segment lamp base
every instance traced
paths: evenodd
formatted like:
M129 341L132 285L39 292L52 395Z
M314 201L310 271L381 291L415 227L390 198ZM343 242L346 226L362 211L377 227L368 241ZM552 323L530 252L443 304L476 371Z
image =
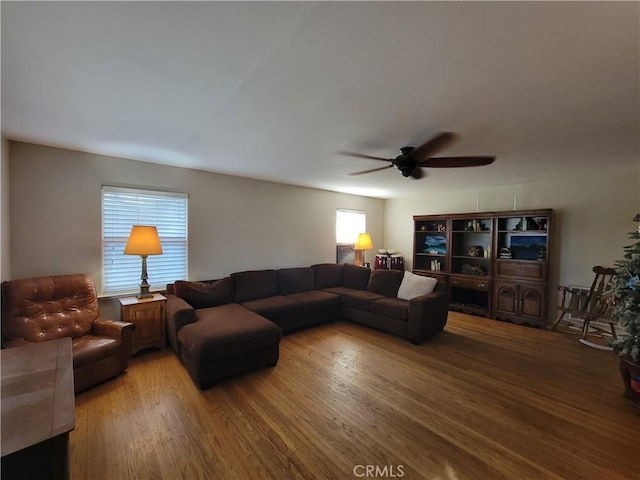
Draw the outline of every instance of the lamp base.
M370 263L365 261L365 251L363 250L355 250L355 255L354 264L359 266L364 267L370 268Z
M140 292L137 296L138 300L139 299L153 298L153 294L149 292L150 286L147 280L148 279L147 270L147 255L141 255L142 261L141 281L140 288Z
M149 286L144 287L144 289L141 285L140 292L135 298L142 299L152 298L154 294L149 291Z

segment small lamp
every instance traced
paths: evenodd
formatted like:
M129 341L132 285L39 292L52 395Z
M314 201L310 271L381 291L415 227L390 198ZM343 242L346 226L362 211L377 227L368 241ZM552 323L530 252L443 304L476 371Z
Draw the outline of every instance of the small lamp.
M149 290L150 287L148 282L147 267L147 255L159 255L163 253L156 226L133 225L123 254L132 255L140 255L142 259L142 264L140 292L137 298L141 299L154 297Z
M356 254L354 263L362 266L366 266L365 259L365 250L369 250L373 248L371 238L369 233L360 233L355 243L354 248Z

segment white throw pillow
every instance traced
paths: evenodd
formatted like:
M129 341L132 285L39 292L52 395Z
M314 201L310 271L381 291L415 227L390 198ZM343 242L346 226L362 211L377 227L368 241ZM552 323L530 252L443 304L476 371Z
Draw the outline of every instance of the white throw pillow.
M421 276L405 270L404 276L398 291L397 297L401 299L408 300L423 295L429 294L434 290L437 283L437 279L430 277Z

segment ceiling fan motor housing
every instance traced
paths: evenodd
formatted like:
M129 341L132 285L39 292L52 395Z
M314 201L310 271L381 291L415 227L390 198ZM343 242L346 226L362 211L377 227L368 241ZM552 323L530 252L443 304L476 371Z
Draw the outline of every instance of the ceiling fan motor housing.
M412 172L417 168L415 162L410 159L409 154L416 148L409 146L407 146L400 149L402 154L395 158L392 162L397 169L401 172L404 177L408 177L411 176Z

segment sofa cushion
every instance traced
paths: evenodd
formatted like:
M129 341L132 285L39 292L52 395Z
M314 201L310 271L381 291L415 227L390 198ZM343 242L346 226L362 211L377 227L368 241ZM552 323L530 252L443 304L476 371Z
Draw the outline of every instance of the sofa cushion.
M358 266L351 264L344 264L342 284L343 286L359 290L366 290L370 275L371 270L367 268Z
M234 283L231 278L227 277L211 283L189 281L176 281L174 284L175 295L184 300L195 309L206 308L225 304L233 302L234 298Z
M358 290L347 287L339 286L335 287L330 287L322 289L322 291L335 294L340 296L347 293L353 292Z
M321 289L340 286L342 285L344 264L332 264L326 263L322 264L311 265L314 272L314 285L316 289Z
M408 301L397 298L389 297L373 301L370 305L371 312L388 317L406 321L408 318Z
M187 350L193 358L203 361L233 357L266 348L279 343L281 336L281 330L272 322L236 303L231 303L225 305L201 309L196 312L197 321L182 328L178 334L183 349Z
M231 274L235 286L234 301L240 303L256 299L270 297L279 294L278 283L278 279L276 270L260 270L258 271L249 271L239 272Z
M305 267L301 268L287 268L278 270L277 272L279 288L279 293L282 295L286 295L313 290L314 288L314 273L312 267Z
M343 306L365 311L370 311L370 305L372 301L387 298L380 294L363 290L354 290L351 292L346 293L341 296Z
M291 298L279 295L274 295L274 296L247 301L242 303L242 305L250 310L271 320L276 321L284 317L295 315L303 312L303 304Z
M406 270L397 294L398 299L410 300L413 298L431 293L437 285L437 279L430 277L420 276Z
M116 338L97 336L89 334L76 338L72 340L73 362L74 369L90 364L107 357L112 356L120 357L122 354L122 341Z
M366 290L390 297L396 297L398 293L398 290L403 279L403 272L398 270L372 270Z
M301 292L289 295L288 298L290 298L300 302L303 306L303 312L311 312L333 310L339 310L341 302L339 296L335 294L318 290L310 290L312 291Z

